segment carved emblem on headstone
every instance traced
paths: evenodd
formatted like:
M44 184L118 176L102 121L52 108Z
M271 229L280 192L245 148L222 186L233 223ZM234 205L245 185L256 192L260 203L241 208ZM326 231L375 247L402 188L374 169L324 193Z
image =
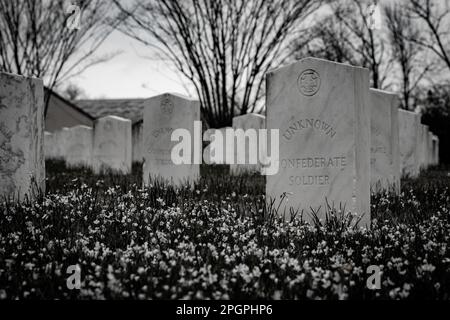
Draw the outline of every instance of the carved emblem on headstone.
M161 109L162 113L168 115L172 114L174 106L170 99L168 95L165 95L162 100L161 105Z
M307 69L301 73L298 79L298 87L301 93L306 96L312 96L316 94L319 90L320 89L321 81L319 74L314 70L310 69Z

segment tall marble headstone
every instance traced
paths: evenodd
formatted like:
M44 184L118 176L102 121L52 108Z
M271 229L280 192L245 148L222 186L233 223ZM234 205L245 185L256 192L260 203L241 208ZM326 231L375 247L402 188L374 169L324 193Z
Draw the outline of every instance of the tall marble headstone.
M93 155L93 130L91 127L80 125L70 128L69 129L67 143L66 160L68 167L74 167L83 166L88 168L92 167Z
M420 127L420 116L416 113L404 110L399 110L400 141L401 170L402 174L412 177L418 176L420 167Z
M131 120L115 116L107 116L96 120L94 127L93 167L95 173L100 173L104 170L113 170L111 171L127 174L131 172L132 160L132 137Z
M152 98L146 101L144 111L143 144L144 159L143 180L145 185L149 184L152 179L161 179L173 185L178 186L187 183L193 184L200 176L199 165L201 158L201 142L200 105L199 101L175 94L166 93ZM172 134L177 128L189 135L184 142L190 145L179 155L188 160L181 163L174 163L172 156L172 149L183 141L181 138L177 141L172 141ZM198 127L195 125L196 120Z
M345 208L361 217L360 226L370 226L370 121L369 98L369 73L366 69L313 58L305 58L295 63L268 73L267 77L267 130L279 130L280 138L279 173L267 176L266 195L267 200L274 199L279 202L281 195L286 194L288 198L286 208L303 211L305 220L310 217L311 210L315 211L319 218L323 219L328 205L336 209Z
M17 200L23 200L26 196L34 198L39 190L45 192L45 171L44 138L43 84L41 80L0 72L0 196L12 197Z
M258 133L260 129L266 129L266 121L265 116L257 114L251 113L232 118L233 120L233 129L236 130L241 129L248 133L245 140L242 142L235 139L235 145L236 163L229 166L232 174L238 174L244 172L260 172L262 168L258 161L260 152L266 152L259 149ZM258 160L256 164L250 164L254 159ZM239 146L243 148L244 152L239 152ZM255 140L251 145L250 143L251 137ZM248 132L248 130L252 130L254 132Z
M371 116L371 185L372 191L376 192L384 190L393 190L400 193L400 162L399 139L399 125L398 110L400 105L400 101L397 95L392 93L375 89L370 89L370 98L371 104L370 108Z

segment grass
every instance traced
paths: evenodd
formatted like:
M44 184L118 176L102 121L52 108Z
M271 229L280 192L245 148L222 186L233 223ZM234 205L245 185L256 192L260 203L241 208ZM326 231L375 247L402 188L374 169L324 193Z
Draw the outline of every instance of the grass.
M277 217L277 205L264 199L264 177L257 175L229 176L226 166L201 167L201 180L193 187L174 189L156 180L149 188L142 189L141 172L138 165L133 165L133 174L124 176L108 173L97 177L85 169L67 169L61 161L47 162L47 193L35 201L20 204L4 201L0 209L0 299L213 299L449 299L450 289L450 189L450 180L446 168L431 168L416 179L403 178L401 194L381 193L372 195L372 230L356 230L351 227L351 217L331 208L323 222L316 218L313 225L306 224L299 213L296 219L281 219ZM81 267L81 290L69 290L66 285L67 267L76 264ZM371 265L378 265L382 270L380 291L367 289L367 268Z

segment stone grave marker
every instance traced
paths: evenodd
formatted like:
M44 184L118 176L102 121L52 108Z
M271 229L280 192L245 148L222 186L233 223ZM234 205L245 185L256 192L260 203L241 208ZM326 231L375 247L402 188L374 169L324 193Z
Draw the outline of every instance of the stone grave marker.
M193 184L200 176L199 165L201 161L201 143L200 102L178 94L168 93L156 96L146 101L144 109L143 142L144 163L143 176L144 185L148 185L152 179L161 179L173 185L178 186L187 183ZM190 136L190 139L182 142L188 144L186 148L176 154L183 156L183 163L174 163L172 156L172 151L183 139L176 141L172 141L172 134L176 129L181 129Z
M84 166L89 168L92 167L93 155L93 130L91 127L81 125L70 128L68 133L67 142L66 162L69 167L73 167Z
M336 63L314 58L305 58L295 63L268 73L267 78L266 102L267 110L267 130L280 129L279 173L267 176L266 193L267 200L274 199L279 203L280 197L285 193L289 200L284 204L288 214L290 209L302 211L305 219L310 219L311 210L315 211L319 218L323 219L328 205L337 209L343 208L361 217L360 226L370 226L370 141L369 74L367 69Z
M419 129L420 121L420 116L414 112L403 110L399 110L400 147L401 167L402 174L413 177L418 177L420 166L420 127Z
M94 136L93 159L93 164L94 172L98 174L105 169L107 169L126 174L131 173L132 159L132 145L131 120L115 116L107 116L96 120L94 127Z
M45 192L45 167L44 144L44 131L43 84L41 80L0 72L0 197L11 197L22 202L26 197L33 199L39 190Z
M384 190L393 190L398 193L400 192L400 162L399 139L399 123L398 112L400 101L397 95L392 93L375 89L370 89L370 100L371 104L370 108L371 116L371 187L373 192L378 192Z

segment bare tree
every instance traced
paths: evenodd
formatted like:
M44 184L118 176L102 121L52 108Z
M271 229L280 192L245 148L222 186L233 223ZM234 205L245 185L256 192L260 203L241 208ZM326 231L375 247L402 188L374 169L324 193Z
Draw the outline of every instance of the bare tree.
M307 56L311 56L341 63L348 63L352 65L358 65L359 63L352 47L348 44L347 40L350 36L348 29L343 26L343 24L338 21L334 15L327 15L320 19L318 23L314 24L311 29L311 34L305 39L297 40L294 46L293 51L297 59Z
M277 66L289 57L290 51L285 49L289 40L305 32L300 29L302 22L321 5L321 1L307 0L214 0L158 0L136 1L125 7L125 1L114 0L121 13L121 17L125 22L118 27L121 31L148 46L156 49L159 58L169 60L192 84L201 102L202 113L209 125L215 127L230 125L233 117L237 114L243 114L256 111L264 92L264 75L268 70Z
M73 101L81 99L84 99L86 95L84 90L80 87L79 86L72 83L70 83L64 90L62 93L62 95L68 99L69 101Z
M113 6L106 0L83 0L76 2L81 14L80 30L68 27L68 22L78 12L66 12L70 3L64 0L0 0L0 70L21 75L38 77L43 79L45 84L49 89L53 89L61 82L82 72L92 65L108 60L111 56L94 57L95 52L108 36L113 29L105 20Z
M450 0L411 0L407 2L406 10L412 17L419 20L425 28L426 32L422 31L420 36L410 37L410 40L430 50L450 69Z
M384 6L385 19L391 44L393 57L400 70L400 76L402 100L403 107L409 111L412 102L413 94L420 82L433 67L433 61L425 56L424 48L415 42L408 39L418 39L421 32L416 21L413 21L410 15L404 15L405 8L398 3Z
M389 58L389 45L384 39L382 31L374 28L371 22L373 13L370 9L370 4L376 4L376 1L346 0L348 1L334 1L331 5L334 14L338 22L342 24L348 31L348 36L342 38L346 45L353 50L355 61L359 62L358 64L363 66L369 69L371 74L371 83L372 87L382 89L387 87L386 82L392 62Z

